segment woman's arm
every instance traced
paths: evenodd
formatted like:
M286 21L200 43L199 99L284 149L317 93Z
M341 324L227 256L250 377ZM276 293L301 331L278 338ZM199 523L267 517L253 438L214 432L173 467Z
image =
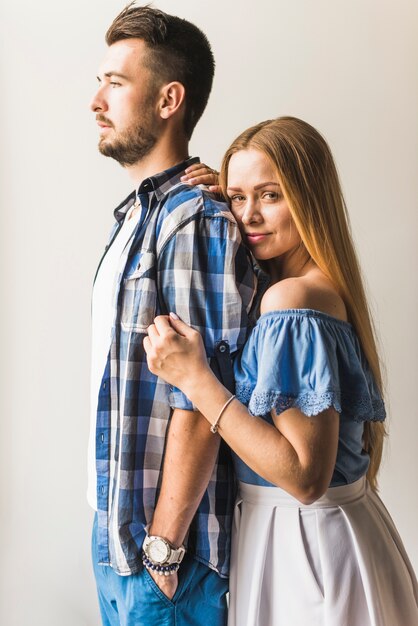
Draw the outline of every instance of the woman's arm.
M338 414L332 409L325 410L319 415L311 418L296 409L289 409L279 415L273 415L275 427L258 417L251 416L245 406L235 399L229 405L220 419L218 432L243 461L262 477L285 490L305 504L310 504L322 495L330 484L336 458L339 422ZM160 316L156 319L144 341L149 369L183 391L211 424L215 423L220 412L231 394L216 378L208 366L200 334L181 321Z

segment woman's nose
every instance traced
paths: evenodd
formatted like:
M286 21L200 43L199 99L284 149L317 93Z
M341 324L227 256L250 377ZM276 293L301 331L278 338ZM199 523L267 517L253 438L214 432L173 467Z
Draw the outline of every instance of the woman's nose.
M246 205L244 211L242 215L242 222L245 224L258 223L261 217L257 203L256 201L249 200Z

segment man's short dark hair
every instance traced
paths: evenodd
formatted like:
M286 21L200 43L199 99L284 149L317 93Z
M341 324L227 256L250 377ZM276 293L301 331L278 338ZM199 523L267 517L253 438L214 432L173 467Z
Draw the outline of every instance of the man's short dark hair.
M131 38L139 38L145 42L149 50L145 63L160 84L177 81L185 86L186 100L185 105L184 130L189 139L206 106L212 86L214 71L214 59L208 39L202 31L188 21L147 6L136 6L131 2L115 19L106 33L106 42L109 46L118 41Z

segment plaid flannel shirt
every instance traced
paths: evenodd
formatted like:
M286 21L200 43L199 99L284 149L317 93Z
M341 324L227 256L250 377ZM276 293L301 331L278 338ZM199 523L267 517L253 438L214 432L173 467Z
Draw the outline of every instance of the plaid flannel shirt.
M208 358L223 357L238 351L245 341L256 287L256 280L248 254L243 246L236 223L227 206L199 188L182 184L180 180L185 168L199 159L190 159L184 163L143 181L138 191L142 214L130 243L124 250L114 288L114 319L110 349L98 399L96 430L96 454L99 563L111 565L119 574L126 575L142 570L142 545L145 534L144 527L151 521L160 489L167 427L174 408L193 409L189 400L177 389L172 388L148 370L143 344L146 331L156 315L172 311L202 333ZM223 576L228 575L231 519L235 496L233 475L228 448L222 445L211 479L192 522L187 539L189 552ZM137 199L134 191L115 211L116 222L109 245L117 234L129 209Z

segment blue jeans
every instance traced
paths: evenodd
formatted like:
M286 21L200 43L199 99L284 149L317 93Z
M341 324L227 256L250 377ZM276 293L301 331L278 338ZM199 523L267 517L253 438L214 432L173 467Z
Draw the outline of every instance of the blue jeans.
M117 575L110 566L98 565L96 545L96 533L97 521L95 517L92 541L92 556L103 626L226 626L227 620L226 594L228 590L228 581L206 566L186 554L179 571L179 585L171 601L163 594L145 568L138 574L127 576Z

